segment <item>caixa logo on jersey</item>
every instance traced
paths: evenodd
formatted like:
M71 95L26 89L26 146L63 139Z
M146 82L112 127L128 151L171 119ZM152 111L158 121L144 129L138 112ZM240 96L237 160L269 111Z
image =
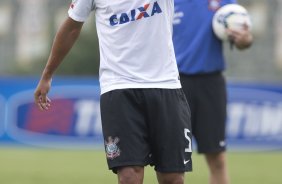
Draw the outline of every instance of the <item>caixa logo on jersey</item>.
M227 135L230 142L238 143L242 144L247 143L245 144L249 146L253 145L263 145L264 148L269 147L273 148L282 147L282 92L278 92L267 88L254 88L246 87L234 86L228 88L229 99L228 108Z
M140 20L143 18L146 18L154 16L155 14L159 14L162 13L162 10L158 3L159 2L153 2L155 3L147 4L145 5L136 9L130 10L130 11L126 13L116 14L112 15L109 19L111 27L119 24L123 24L135 21Z
M47 111L40 111L34 102L32 95L33 91L26 91L15 95L8 101L8 116L7 131L10 136L20 142L37 145L46 146L72 146L95 146L103 143L101 124L99 102L100 92L98 87L88 86L70 86L66 87L54 87L50 96L52 101L51 108Z
M0 95L0 138L2 137L4 133L4 129L5 115L5 109L6 111L5 106L5 102L4 97Z

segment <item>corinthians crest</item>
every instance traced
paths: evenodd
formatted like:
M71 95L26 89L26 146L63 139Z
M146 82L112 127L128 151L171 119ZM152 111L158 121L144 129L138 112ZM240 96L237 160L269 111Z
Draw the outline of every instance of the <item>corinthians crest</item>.
M118 141L119 143L119 139L120 138L116 137L114 139L110 136L109 138L108 136L108 141L105 141L105 146L106 154L107 158L112 160L117 157L120 156L120 152L121 152L118 146L117 145Z

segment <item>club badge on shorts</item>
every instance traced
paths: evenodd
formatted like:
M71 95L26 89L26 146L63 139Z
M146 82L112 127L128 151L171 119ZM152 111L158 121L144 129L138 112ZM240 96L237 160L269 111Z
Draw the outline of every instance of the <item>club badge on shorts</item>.
M114 139L110 136L109 138L108 136L108 141L105 141L105 146L106 154L107 158L112 160L117 157L120 156L120 152L121 152L118 146L117 145L118 141L119 143L119 139L120 138L116 137Z

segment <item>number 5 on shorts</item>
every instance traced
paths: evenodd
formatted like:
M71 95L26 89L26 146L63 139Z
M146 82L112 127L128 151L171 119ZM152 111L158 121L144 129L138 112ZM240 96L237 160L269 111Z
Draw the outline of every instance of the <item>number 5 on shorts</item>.
M190 134L190 130L186 128L185 127L184 132L185 138L188 140L189 144L188 143L188 148L185 148L185 152L192 152L192 147L191 144L192 146L191 139L188 134L189 132Z

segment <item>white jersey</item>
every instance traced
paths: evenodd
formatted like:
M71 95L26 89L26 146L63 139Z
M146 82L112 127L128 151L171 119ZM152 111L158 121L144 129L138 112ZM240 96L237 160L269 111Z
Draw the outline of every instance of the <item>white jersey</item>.
M168 89L181 88L172 39L172 25L174 9L174 5L173 0L73 0L68 12L70 17L75 21L84 22L92 11L95 11L97 34L98 32L100 55L100 78L101 94L115 89L134 88L166 88Z

